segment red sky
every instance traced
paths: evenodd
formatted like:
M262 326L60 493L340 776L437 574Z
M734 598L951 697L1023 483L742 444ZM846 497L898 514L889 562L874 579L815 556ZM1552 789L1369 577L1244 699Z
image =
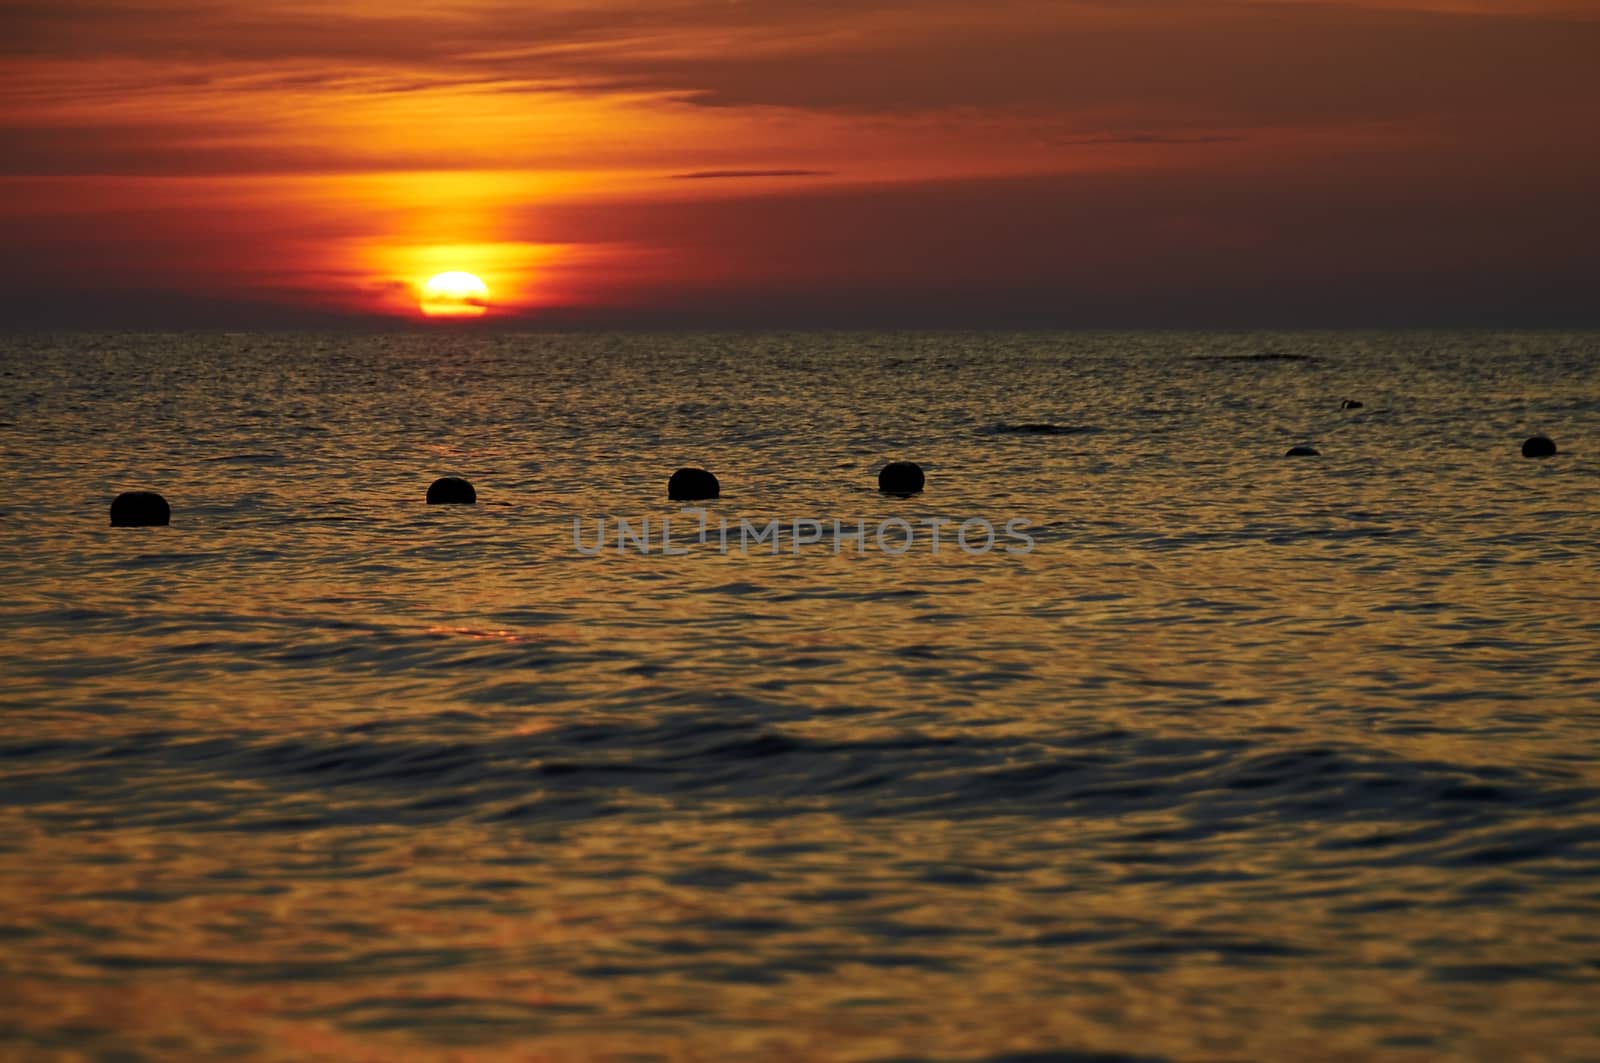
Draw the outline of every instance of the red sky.
M579 0L496 2L22 0L4 8L0 74L0 323L55 326L246 327L415 321L417 286L441 270L469 270L489 283L492 321L515 325L1257 326L1435 324L1600 325L1600 2L1199 0Z

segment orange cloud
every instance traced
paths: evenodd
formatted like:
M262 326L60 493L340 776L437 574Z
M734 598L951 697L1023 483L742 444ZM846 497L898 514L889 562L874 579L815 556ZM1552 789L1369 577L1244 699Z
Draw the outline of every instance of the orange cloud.
M937 291L941 307L985 320L1050 304L1047 291L1099 292L1100 304L1190 305L1180 279L1157 268L1082 273L1085 243L1234 276L1229 305L1248 313L1250 268L1230 256L1293 232L1294 253L1274 245L1274 268L1316 277L1315 264L1344 259L1352 232L1412 263L1413 288L1477 255L1482 278L1544 270L1555 293L1588 261L1564 236L1590 223L1600 152L1585 137L1599 93L1600 20L1571 4L1500 0L1386 2L1018 0L679 2L447 2L399 14L370 0L326 4L69 1L13 7L0 49L0 215L16 249L0 288L35 307L68 290L73 314L132 305L153 285L170 296L161 305L256 306L263 320L313 314L406 317L425 273L464 268L485 277L502 319L655 314L672 307L783 307L786 314ZM1138 222L1120 187L1160 188L1162 226ZM1394 249L1386 195L1440 230L1401 226L1417 243ZM1076 197L1066 215L1042 188Z

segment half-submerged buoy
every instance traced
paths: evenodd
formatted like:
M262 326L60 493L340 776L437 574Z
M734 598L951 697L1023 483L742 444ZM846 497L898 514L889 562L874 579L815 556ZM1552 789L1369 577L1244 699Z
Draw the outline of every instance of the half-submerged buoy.
M1557 454L1556 444L1550 439L1543 435L1537 435L1525 440L1520 451L1525 458L1544 458L1553 456Z
M119 494L114 500L110 508L110 524L114 527L166 526L170 524L170 506L160 494L152 491L132 491Z
M1321 456L1319 451L1310 446L1304 445L1298 445L1290 448L1284 456L1293 457Z
M1359 409L1364 407L1364 403L1358 400L1345 399L1341 404L1341 409Z
M880 491L888 494L908 495L920 492L924 489L925 477L922 469L915 462L895 461L886 465L880 470L878 481Z
M720 484L716 476L704 469L692 467L686 467L676 470L669 479L668 494L670 500L679 501L688 501L714 499L720 496Z
M458 477L443 477L434 481L428 489L426 498L427 504L474 504L476 500L476 493L472 484L466 480Z

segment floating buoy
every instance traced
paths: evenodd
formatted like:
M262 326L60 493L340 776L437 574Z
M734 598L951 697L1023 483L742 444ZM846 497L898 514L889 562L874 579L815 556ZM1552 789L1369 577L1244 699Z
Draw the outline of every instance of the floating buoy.
M925 484L925 478L922 468L913 462L896 461L885 465L879 473L878 482L880 492L902 495L908 495L921 492Z
M427 504L474 504L476 500L476 493L472 484L466 480L458 477L443 477L433 482L428 489L426 498Z
M170 524L170 506L160 494L152 491L132 491L119 494L114 500L110 508L110 524L114 527L166 526Z
M669 479L668 494L670 500L685 501L715 499L720 496L720 484L716 476L704 469L692 467L684 467L674 472Z
M1341 409L1359 409L1364 407L1364 403L1357 400L1346 399L1341 404Z
M1321 456L1319 451L1310 446L1304 445L1300 445L1289 448L1285 456L1292 457Z
M1537 435L1525 440L1520 451L1525 458L1544 458L1553 456L1557 454L1556 444L1546 436Z

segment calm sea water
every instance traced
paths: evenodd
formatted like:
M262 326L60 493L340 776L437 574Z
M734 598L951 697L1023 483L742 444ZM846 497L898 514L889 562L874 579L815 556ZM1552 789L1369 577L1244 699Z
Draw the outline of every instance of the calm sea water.
M1600 576L1600 334L394 336L246 335L11 337L0 360L3 732L0 736L0 1038L23 1057L654 1060L1283 1059L1600 1059ZM575 550L575 516L591 549L597 519L672 517L665 478L685 463L710 467L724 484L709 519L866 521L870 540L724 551L675 526L687 554ZM931 550L925 519L1031 521L1032 552ZM110 529L112 495L148 486L172 502L170 528ZM879 496L875 470L897 457L922 463L929 488L912 500ZM424 506L427 483L449 473L475 482L478 506ZM899 516L922 534L898 557L870 541L878 522ZM1564 450L1546 462L1519 457L1522 438L1542 430Z

